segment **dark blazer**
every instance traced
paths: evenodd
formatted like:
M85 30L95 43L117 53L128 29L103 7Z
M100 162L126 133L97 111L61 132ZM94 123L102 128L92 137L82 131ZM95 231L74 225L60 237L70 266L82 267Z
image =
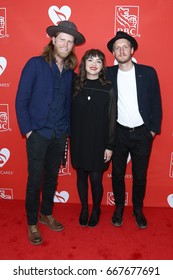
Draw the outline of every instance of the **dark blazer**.
M29 60L24 67L22 71L21 76L18 87L16 98L16 112L20 130L23 135L30 131L38 129L43 128L49 111L49 107L53 99L54 81L53 72L49 64L45 61L44 57L40 56L38 57L34 57ZM63 73L62 73L67 94L66 110L68 129L69 127L68 134L70 131L70 118L72 82L73 70L67 70Z
M156 71L153 67L134 63L135 69L136 80L137 90L137 95L138 101L139 111L146 126L149 130L159 134L161 130L162 110L161 100L160 89L159 83ZM107 75L108 79L112 81L113 85L118 98L117 80L118 66L118 65L115 66L107 67Z

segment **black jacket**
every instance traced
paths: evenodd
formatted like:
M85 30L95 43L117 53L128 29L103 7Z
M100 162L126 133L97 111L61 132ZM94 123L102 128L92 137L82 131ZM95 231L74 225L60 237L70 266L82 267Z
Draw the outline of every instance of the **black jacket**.
M144 123L149 130L154 132L158 134L160 134L161 129L162 111L161 99L159 82L158 79L157 74L154 68L150 66L143 65L134 63L135 69L136 80L137 90L137 95L138 101L139 111L144 122ZM107 73L108 79L112 81L115 92L118 98L117 80L118 66L118 65L115 66L107 67Z

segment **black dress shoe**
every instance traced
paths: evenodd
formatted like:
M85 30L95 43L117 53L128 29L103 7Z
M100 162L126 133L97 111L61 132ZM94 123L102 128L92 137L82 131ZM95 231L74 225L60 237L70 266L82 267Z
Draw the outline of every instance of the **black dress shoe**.
M88 209L82 209L80 214L79 221L80 226L82 226L83 227L88 225Z
M142 209L135 209L133 210L133 214L135 217L137 226L142 229L148 228L147 227L147 221L142 211Z
M113 225L118 227L122 225L123 223L123 217L124 207L117 207L112 217L112 223Z
M93 210L90 218L88 223L88 227L92 227L91 228L96 226L98 224L100 216L101 211L99 209L98 211L94 210Z

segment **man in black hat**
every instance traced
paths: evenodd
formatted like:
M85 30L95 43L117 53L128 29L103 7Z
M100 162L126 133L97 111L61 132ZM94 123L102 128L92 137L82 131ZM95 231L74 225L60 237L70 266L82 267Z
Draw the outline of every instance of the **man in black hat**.
M160 133L161 126L162 112L160 91L158 78L155 69L149 66L137 64L132 61L133 53L137 50L138 46L137 41L133 37L126 33L119 30L115 36L108 42L107 46L109 50L114 56L118 64L108 68L108 76L114 86L117 97L118 114L117 115L117 128L115 144L112 161L112 184L116 208L112 217L112 223L116 226L121 226L123 222L123 215L125 203L125 175L128 156L130 152L132 167L133 183L132 190L132 194L133 214L135 218L137 226L142 229L147 227L147 220L143 213L143 203L146 191L147 171L153 140L156 134Z
M75 45L80 45L85 42L84 36L78 31L76 26L73 22L67 21L61 21L58 26L51 26L46 29L47 33L51 38L50 42L45 48L41 56L33 57L27 62L22 71L16 98L16 111L19 127L22 134L26 136L26 144L28 163L28 176L26 192L26 208L28 227L28 237L30 242L34 245L42 244L43 240L38 227L38 221L46 225L51 229L55 231L59 231L63 230L63 225L54 218L52 214L54 196L57 184L57 179L60 166L63 158L66 140L70 130L70 110L72 81L73 71L77 64L77 58L74 52ZM42 185L42 199L40 207L40 193Z

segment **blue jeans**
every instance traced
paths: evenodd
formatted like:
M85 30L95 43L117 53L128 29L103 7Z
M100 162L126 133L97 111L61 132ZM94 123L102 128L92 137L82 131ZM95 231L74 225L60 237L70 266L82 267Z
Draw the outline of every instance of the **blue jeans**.
M124 207L125 199L125 175L126 171L128 154L130 153L131 156L133 181L132 190L132 203L134 208L142 208L146 190L147 174L148 165L150 156L153 139L151 133L145 126L141 126L141 127L133 131L129 131L117 125L116 138L115 143L115 147L113 151L112 166L112 182L113 190L115 201L116 206Z
M28 161L28 178L26 192L26 209L28 225L33 225L37 224L38 219L39 207L40 211L43 215L51 215L53 207L53 200L57 184L58 178L58 174L65 146L66 138L67 137L66 133L58 139L54 137L51 139L47 139L36 132L34 130L26 141L26 146ZM42 197L41 208L40 205L40 194L42 188Z

